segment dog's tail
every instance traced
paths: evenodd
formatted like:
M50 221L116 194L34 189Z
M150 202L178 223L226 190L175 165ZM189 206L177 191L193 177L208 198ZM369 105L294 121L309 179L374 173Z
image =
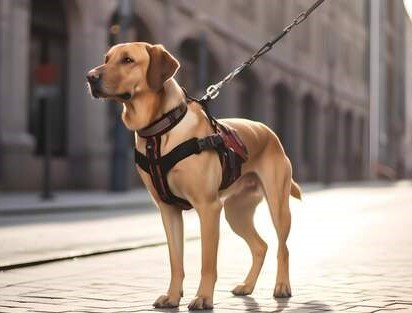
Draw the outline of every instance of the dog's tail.
M300 200L301 200L301 198L302 192L300 187L292 178L291 185L291 189L290 194L294 197Z

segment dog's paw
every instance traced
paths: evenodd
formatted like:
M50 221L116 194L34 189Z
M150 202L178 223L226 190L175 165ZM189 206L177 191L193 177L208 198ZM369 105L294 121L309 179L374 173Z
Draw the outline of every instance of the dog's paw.
M275 288L273 296L277 298L288 298L292 296L290 284L288 283L277 283L275 287Z
M213 309L213 300L212 298L197 296L192 300L188 306L188 309L191 310L209 310Z
M180 301L180 297L174 297L176 298L166 295L161 295L153 304L153 306L156 308L175 308L179 306Z
M243 283L238 285L232 290L233 295L238 296L243 296L250 295L253 291L254 288L247 284Z

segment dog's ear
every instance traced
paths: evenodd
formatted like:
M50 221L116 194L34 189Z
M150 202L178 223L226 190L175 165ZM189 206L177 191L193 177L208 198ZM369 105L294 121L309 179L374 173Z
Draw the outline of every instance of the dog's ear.
M162 45L148 45L146 48L150 57L148 70L147 71L147 79L149 87L156 91L162 90L164 82L173 77L180 66L179 62L168 52L165 49Z

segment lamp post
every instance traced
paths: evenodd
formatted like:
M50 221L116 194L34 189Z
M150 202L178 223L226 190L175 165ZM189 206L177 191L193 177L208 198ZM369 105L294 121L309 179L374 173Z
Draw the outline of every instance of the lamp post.
M58 89L56 85L60 81L58 65L50 64L45 59L44 62L37 67L35 71L35 81L36 83L35 96L38 100L41 119L41 133L43 140L42 144L39 149L39 152L44 154L43 163L43 183L41 197L44 200L49 200L53 198L52 190L51 177L52 146L52 131L51 124L52 120L51 111L51 99L58 95Z
M114 129L114 140L112 153L111 182L110 189L113 191L123 191L127 190L129 186L128 177L128 153L130 146L130 132L125 127L120 118L122 109L119 105L111 104L114 106L116 115ZM132 4L130 0L118 0L118 13L119 20L118 20L120 29L115 40L116 43L124 42L133 40L130 29L131 27L133 16Z

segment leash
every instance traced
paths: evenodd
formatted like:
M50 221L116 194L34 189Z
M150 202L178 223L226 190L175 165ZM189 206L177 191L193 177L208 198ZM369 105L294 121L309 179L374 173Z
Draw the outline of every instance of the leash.
M301 12L293 21L293 22L283 29L283 31L273 39L264 44L259 50L246 61L236 68L231 72L222 80L215 84L211 85L206 89L206 93L199 101L205 110L207 115L210 117L209 111L206 105L211 99L215 99L219 94L221 88L248 67L249 67L260 57L265 54L272 49L275 44L279 41L287 34L296 26L300 24L308 18L310 14L322 4L326 0L318 0L310 7L305 11Z

